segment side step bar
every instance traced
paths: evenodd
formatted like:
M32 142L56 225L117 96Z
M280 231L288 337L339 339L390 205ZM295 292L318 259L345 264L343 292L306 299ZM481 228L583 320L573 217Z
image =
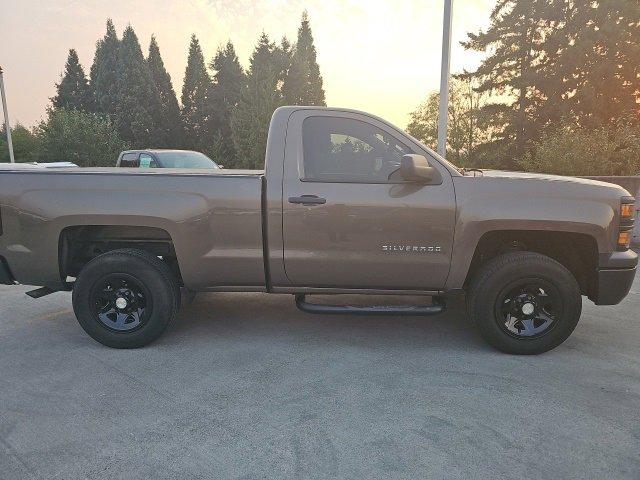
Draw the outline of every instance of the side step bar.
M298 309L305 312L315 314L342 314L365 315L396 315L419 316L434 315L439 314L445 311L445 304L441 301L434 299L434 305L416 306L374 306L352 305L339 305L317 304L306 302L306 294L295 294L295 302Z
M55 293L55 290L52 289L48 287L42 287L37 289L26 292L24 293L34 299L36 299Z

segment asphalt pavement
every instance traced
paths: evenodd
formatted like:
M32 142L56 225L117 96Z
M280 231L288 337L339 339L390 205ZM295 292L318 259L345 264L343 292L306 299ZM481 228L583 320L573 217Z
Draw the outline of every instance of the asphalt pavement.
M206 294L185 306L166 334L157 343L139 350L113 350L96 343L80 329L72 313L69 293L57 293L35 301L25 296L26 287L0 287L0 478L85 479L148 478L275 479L412 479L425 478L636 479L640 479L640 280L636 279L632 292L619 306L597 307L585 299L582 319L570 339L554 351L535 357L508 356L488 348L459 309L434 317L314 316L297 311L290 296L255 294Z

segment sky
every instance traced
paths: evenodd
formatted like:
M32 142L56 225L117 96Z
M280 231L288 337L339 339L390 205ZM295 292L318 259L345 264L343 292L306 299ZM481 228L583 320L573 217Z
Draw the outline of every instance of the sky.
M155 35L178 97L181 91L190 37L194 32L200 40L207 63L214 56L217 48L230 39L234 44L241 62L245 67L262 30L277 41L285 35L294 43L302 12L306 9L309 15L328 106L355 108L378 115L401 127L408 123L409 115L428 94L439 88L442 32L443 0L139 0L134 2L130 0L0 0L0 64L5 70L5 84L11 121L33 126L41 119L63 71L69 48L75 48L87 75L93 58L96 41L104 35L106 18L113 18L119 36L128 24L133 25L146 55L151 34ZM483 54L465 51L460 45L466 34L487 27L494 0L454 0L453 38L451 63L453 72L476 68Z

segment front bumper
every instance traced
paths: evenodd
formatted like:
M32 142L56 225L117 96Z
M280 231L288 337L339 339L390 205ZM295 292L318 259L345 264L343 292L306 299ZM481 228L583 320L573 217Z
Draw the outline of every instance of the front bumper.
M596 305L615 305L619 303L626 297L630 290L634 280L636 272L638 260L637 254L631 250L624 252L617 252L600 259L600 264L597 270L597 287L595 297L593 300Z

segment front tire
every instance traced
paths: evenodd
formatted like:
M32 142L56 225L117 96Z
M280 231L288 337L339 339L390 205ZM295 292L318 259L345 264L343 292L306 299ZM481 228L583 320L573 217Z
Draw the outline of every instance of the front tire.
M179 307L180 293L175 277L169 267L158 258L144 251L132 249L123 249L109 252L94 258L81 271L74 285L72 298L74 311L81 326L93 339L107 346L115 348L136 348L144 346L156 340L164 331L174 317Z
M513 252L498 256L482 266L474 276L469 287L467 307L469 316L475 323L484 339L494 347L506 353L521 355L539 354L551 350L565 341L571 334L579 321L582 303L579 285L573 275L562 264L547 256L532 252Z

